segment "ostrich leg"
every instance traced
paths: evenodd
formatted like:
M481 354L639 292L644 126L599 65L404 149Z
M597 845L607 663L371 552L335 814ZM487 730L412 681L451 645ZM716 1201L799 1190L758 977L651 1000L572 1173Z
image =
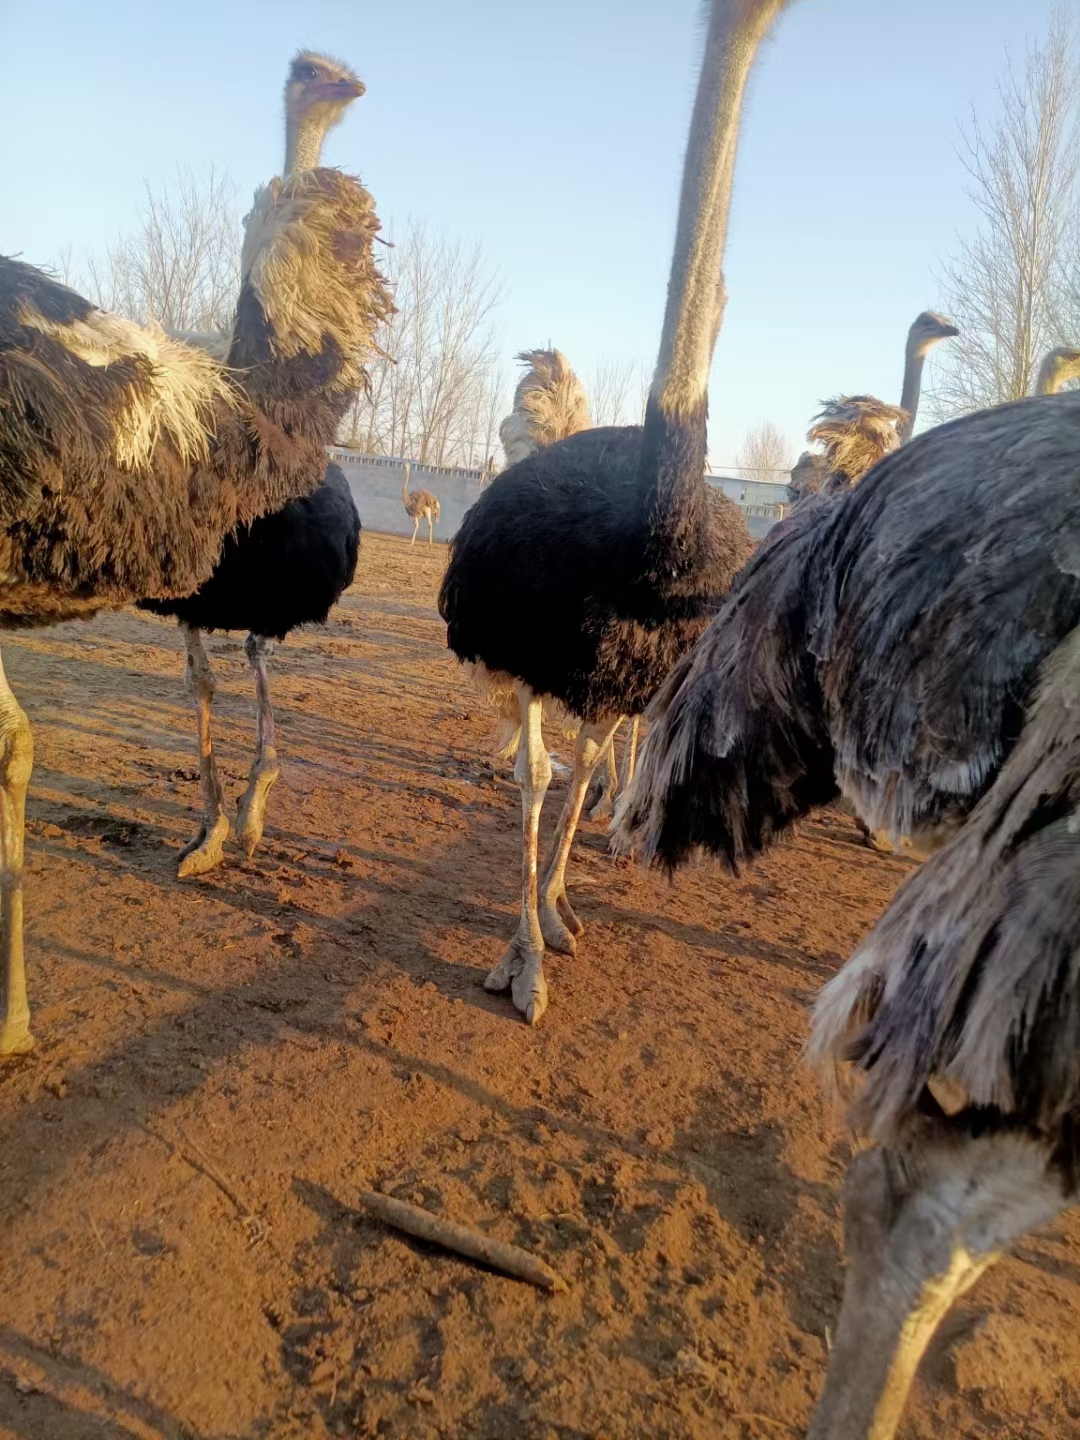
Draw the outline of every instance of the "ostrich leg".
M429 532L429 547L433 547L433 528L434 520L430 510L427 514L427 520Z
M0 942L3 983L0 993L0 1057L27 1053L33 1046L24 967L22 874L23 868L25 799L33 762L33 739L28 719L10 689L0 661Z
M846 1187L845 1242L847 1269L844 1299L824 1391L806 1440L892 1440L920 1360L935 1330L953 1304L1009 1244L1031 1228L1046 1223L1069 1203L1062 1178L1049 1169L1049 1149L1019 1132L1000 1131L976 1140L960 1133L938 1137L905 1153L880 1150L863 1151L850 1165Z
M521 731L514 774L522 795L522 886L521 913L517 932L506 953L485 980L485 988L494 991L511 990L512 1001L530 1024L536 1024L547 1006L547 987L543 972L544 943L538 916L538 835L540 814L551 777L551 764L542 733L543 703L527 686L517 685Z
M273 640L250 633L245 642L245 651L254 674L257 703L257 752L249 774L248 786L239 804L237 827L240 841L248 858L252 855L262 836L268 795L279 774L275 743L275 732L266 665L273 651Z
M193 695L197 720L201 785L204 813L199 833L180 853L178 878L186 878L206 873L221 862L224 842L229 834L229 821L225 811L213 753L211 730L212 704L215 686L212 670L197 629L182 625L187 657L187 679Z
M640 723L640 716L635 716L630 719L623 750L623 771L620 781L620 788L624 791L628 789L635 773Z
M594 769L604 752L612 753L614 733L621 720L617 719L598 726L582 724L576 741L574 771L566 801L555 832L552 856L543 882L539 913L540 926L544 940L549 947L562 953L575 954L575 937L585 929L568 902L565 887L565 871L584 801Z
M414 547L420 521L419 515L417 515L412 517L414 521L414 528L410 544L410 546Z
M615 799L619 785L613 738L604 749L598 763L599 775L595 786L587 796L586 804L596 792L596 785L599 790L598 797L589 809L589 819L596 821L610 820L613 814Z

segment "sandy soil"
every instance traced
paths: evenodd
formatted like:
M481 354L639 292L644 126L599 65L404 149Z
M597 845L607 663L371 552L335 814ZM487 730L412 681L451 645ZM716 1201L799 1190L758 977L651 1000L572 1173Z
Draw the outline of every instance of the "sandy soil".
M295 637L278 652L273 675L283 767L261 852L198 882L176 882L176 850L195 829L194 743L175 628L131 613L4 639L4 664L36 728L37 759L28 820L27 940L39 1049L0 1074L0 1436L40 1440L374 1436L490 1440L692 1440L800 1436L821 1383L841 1289L839 1191L851 1144L799 1063L809 999L876 917L911 863L865 851L845 818L826 813L744 879L703 868L668 883L611 861L598 827L586 826L570 885L587 930L577 960L551 959L551 1010L535 1032L479 985L513 927L518 857L516 791L483 763L493 727L448 656L433 602L445 552L367 536L358 583L325 629ZM903 1437L1059 1438L1080 1428L1080 1223L1069 1217L981 1281L924 1368ZM385 1188L536 1250L569 1280L570 1293L554 1298L392 1234L357 1208L363 1187ZM216 734L228 794L238 796L250 758L253 701L239 636L210 642L220 682ZM554 785L544 823L549 831L562 788Z

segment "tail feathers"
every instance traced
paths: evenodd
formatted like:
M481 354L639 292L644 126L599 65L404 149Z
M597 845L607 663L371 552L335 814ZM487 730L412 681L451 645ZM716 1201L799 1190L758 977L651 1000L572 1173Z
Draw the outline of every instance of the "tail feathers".
M821 444L824 450L824 459L829 473L840 476L852 484L857 483L868 470L887 454L900 447L902 428L908 417L906 411L867 395L838 396L826 402L807 434L808 440Z
M508 465L517 463L537 450L591 427L591 422L587 398L582 384L560 351L537 349L520 352L516 358L527 367L515 390L513 411L501 422L499 433Z
M1080 676L1080 632L1074 632L1046 666L1044 685L1015 750L960 832L909 880L855 956L821 993L815 1011L809 1058L820 1065L852 1066L857 1093L852 1118L872 1139L896 1144L908 1123L945 1089L962 1099L954 1108L994 1110L1050 1136L1060 1134L1080 1109L1080 825L1080 708L1074 703Z
M615 844L673 869L701 850L721 857L733 868L762 852L799 814L834 797L833 758L808 633L812 549L803 526L779 526L745 570L725 604L693 651L674 670L649 710L653 722L632 785L620 804L615 825Z

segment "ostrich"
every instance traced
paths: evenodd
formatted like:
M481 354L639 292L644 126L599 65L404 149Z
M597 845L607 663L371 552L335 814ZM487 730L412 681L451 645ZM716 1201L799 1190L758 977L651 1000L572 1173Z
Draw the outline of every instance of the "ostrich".
M814 1053L851 1059L868 1080L856 1114L886 1149L855 1161L847 1196L848 1271L844 1307L814 1440L889 1440L922 1349L952 1301L1007 1242L1075 1198L1080 1107L1080 971L1076 965L1078 748L1076 695L1080 671L1080 391L1017 401L938 426L884 459L854 489L811 511L752 560L696 650L677 666L656 703L657 717L617 821L618 841L673 867L699 849L718 853L734 866L762 851L798 816L842 790L870 827L946 843L900 893L866 946L825 991L815 1022Z
M204 351L103 312L28 264L0 257L0 624L49 624L141 598L191 595L211 575L227 535L263 514L315 489L326 471L326 450L352 393L362 383L368 340L390 301L371 255L378 224L371 197L356 181L334 170L295 171L260 191L246 225L241 290L225 369ZM0 670L0 944L3 973L0 1054L22 1053L32 1046L22 946L23 815L32 759L30 726Z
M499 436L508 466L516 464L538 450L592 427L588 401L580 380L560 350L534 349L519 352L515 358L526 367L516 387L512 410L499 425Z
M217 774L211 735L211 707L215 688L212 670L200 637L203 630L248 630L244 648L254 676L257 711L257 746L246 789L238 805L237 832L245 853L251 857L262 836L268 794L279 774L267 665L275 644L300 625L323 622L356 573L361 525L348 483L340 469L331 463L318 489L230 534L212 576L194 594L179 600L142 601L140 607L176 617L182 626L196 711L204 814L199 834L180 852L178 874L181 879L206 873L219 863L231 828Z
M414 527L410 545L414 545L421 518L427 519L429 535L429 546L433 544L433 528L440 518L440 503L433 493L425 489L409 492L408 487L411 470L411 463L406 461L403 466L402 500L407 514L413 521Z
M274 645L300 624L322 623L355 575L361 526L348 483L339 468L331 463L319 488L228 536L215 572L195 594L180 599L143 601L141 607L179 619L187 655L187 671L195 702L204 814L199 833L179 854L179 878L205 874L219 863L231 828L217 774L211 736L211 713L215 686L212 670L201 639L201 630L248 630L245 650L256 684L257 744L248 784L238 806L237 833L246 854L251 857L262 835L268 793L279 775L267 666ZM325 134L341 119L351 101L364 93L364 85L344 64L305 50L292 60L285 85L286 147L284 174L318 168ZM218 337L189 336L213 353L221 348Z
M543 946L571 954L582 928L565 895L565 867L592 771L621 716L640 714L676 658L696 639L753 547L738 507L721 497L711 506L704 481L708 374L724 302L721 266L742 94L756 48L787 0L713 0L688 145L664 325L644 426L592 428L543 449L504 471L468 512L454 540L439 599L451 649L494 686L515 688L521 717L521 740L514 772L523 796L521 921L509 948L484 983L490 990L506 990L530 1024L541 1018L547 1003ZM553 698L580 722L571 783L546 874L537 884L538 819L552 770L541 732L545 697Z
M1049 351L1041 363L1035 382L1033 393L1039 395L1058 393L1064 384L1071 380L1080 378L1080 349L1072 346L1060 346Z
M960 331L949 321L935 312L923 311L914 319L906 338L900 408L890 406L872 396L845 396L826 402L807 435L808 440L823 444L824 454L804 452L791 473L791 487L798 496L820 491L832 474L841 477L841 484L855 484L881 457L910 439L917 416L925 361L931 349L946 338L955 337Z

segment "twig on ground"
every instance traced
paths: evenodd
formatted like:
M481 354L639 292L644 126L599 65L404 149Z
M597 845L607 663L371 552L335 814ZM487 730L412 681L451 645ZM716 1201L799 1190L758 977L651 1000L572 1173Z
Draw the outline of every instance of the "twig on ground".
M569 1290L566 1282L543 1261L519 1247L492 1239L473 1229L441 1218L424 1209L379 1193L365 1191L360 1194L360 1202L365 1208L389 1225L422 1240L433 1243L537 1286L549 1292L563 1293Z
M266 1238L269 1227L242 1198L235 1187L214 1165L201 1149L180 1131L178 1141L174 1141L144 1122L144 1128L172 1152L178 1154L187 1164L210 1180L233 1205L248 1232L250 1243L254 1246Z

